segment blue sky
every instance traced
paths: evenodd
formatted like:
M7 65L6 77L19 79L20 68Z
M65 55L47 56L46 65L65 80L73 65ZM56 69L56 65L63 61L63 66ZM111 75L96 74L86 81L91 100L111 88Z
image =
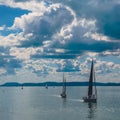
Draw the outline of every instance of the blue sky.
M1 17L0 22L0 73L1 79L0 83L8 82L12 81L17 82L32 82L55 81L61 81L62 77L61 76L64 71L68 81L87 81L89 77L90 66L92 57L94 59L97 81L102 82L120 82L120 22L120 0L55 0L48 1L44 0L4 0L0 0L0 13Z

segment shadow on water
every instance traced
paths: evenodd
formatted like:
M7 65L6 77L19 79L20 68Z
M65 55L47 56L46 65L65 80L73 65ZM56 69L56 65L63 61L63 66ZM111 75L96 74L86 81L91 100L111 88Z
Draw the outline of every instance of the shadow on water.
M97 103L88 103L88 118L92 120L93 119L94 119L96 114L95 113L97 109Z
M62 98L62 102L64 107L66 106L67 98Z

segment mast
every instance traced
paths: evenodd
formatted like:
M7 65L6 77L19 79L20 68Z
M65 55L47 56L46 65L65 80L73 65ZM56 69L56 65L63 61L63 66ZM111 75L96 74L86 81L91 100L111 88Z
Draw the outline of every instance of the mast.
M95 71L94 74L94 79L95 91L95 95L97 99L97 93L96 82Z
M64 91L66 94L66 78L64 78Z
M92 89L93 83L93 76L94 78L93 74L94 70L93 72L94 65L93 67L93 58L92 61L91 68L89 81L88 93L88 97L91 97L92 96L93 88Z
M66 79L64 77L64 72L63 74L63 91L61 92L65 93L66 91Z
M94 66L93 59L92 60L91 67L89 80L88 85L88 96L87 97L83 97L84 102L92 102L96 103L97 101L97 91L95 81L96 81L95 78ZM94 92L94 93L93 94L93 92Z

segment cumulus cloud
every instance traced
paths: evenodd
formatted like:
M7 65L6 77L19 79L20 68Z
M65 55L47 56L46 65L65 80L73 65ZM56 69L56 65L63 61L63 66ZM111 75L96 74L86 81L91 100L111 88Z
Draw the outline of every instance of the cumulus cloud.
M18 34L17 36L13 34L9 34L9 35L5 37L6 36L0 36L0 46L5 47L16 46L20 44L19 41L19 39L22 40L21 35L19 36Z
M107 55L116 56L120 56L120 49L118 49L114 51L106 51L101 53L100 55L103 56L109 56Z
M98 33L99 32L103 34L112 38L120 40L120 34L119 36L120 26L119 28L120 21L119 23L120 19L118 16L120 16L120 2L117 0L101 0L103 1L99 0L90 0L92 1L86 0L81 0L81 2L76 1L72 1L69 3L66 4L70 4L73 9L81 16L85 16L87 18L95 18L97 22ZM72 3L76 5L74 7L72 4ZM79 5L80 6L82 7L80 9ZM77 5L78 7L76 7Z
M89 51L102 52L108 50L113 50L118 49L120 44L119 41L113 42L113 40L108 36L103 35L105 34L100 33L100 37L99 38L99 33L96 32L99 30L98 23L99 21L96 16L94 17L90 17L93 15L89 15L87 18L87 13L82 8L81 11L86 14L83 18L82 14L79 18L77 15L77 7L76 9L71 6L73 9L65 5L58 3L48 3L44 1L30 1L34 4L28 4L32 5L36 4L32 8L31 6L31 13L23 15L20 17L16 17L14 23L12 27L12 29L21 29L23 32L23 37L26 39L20 42L20 47L37 47L42 46L49 49L54 49L52 48L59 49L65 49L71 52L71 54L80 54L84 52L82 51ZM82 1L84 7L84 5L90 6L87 8L91 10L94 8L94 10L97 9L99 1L97 2L93 1L85 3L86 2ZM19 8L23 8L30 9L30 8L26 7L28 3L27 1L22 6L22 1L12 1L10 5L12 7L14 3L17 8L19 3L20 4ZM117 2L113 2L116 4L110 4L112 8L117 4ZM60 54L56 55L56 59L60 55L64 57L64 54ZM39 4L39 8L35 10L34 9L36 5L38 7L38 2ZM103 3L99 5L103 6ZM67 52L65 52L65 55L67 55ZM95 12L94 15L96 15ZM40 9L43 8L45 9Z
M17 59L22 60L30 59L30 57L33 53L34 55L38 49L35 49L31 47L32 48L20 48L12 47L10 50L10 54L11 56L15 56ZM40 48L39 51L41 50Z
M25 69L29 69L33 72L38 74L43 73L53 73L65 71L66 72L79 72L82 76L88 75L91 61L91 58L86 59L88 56L95 57L99 55L103 57L104 56L109 56L113 55L115 56L119 56L120 41L120 37L118 33L120 29L119 25L119 21L120 21L118 17L120 12L119 7L120 3L116 0L112 1L105 1L97 0L99 1L91 0L92 1L87 0L75 1L73 0L69 1L65 0L61 0L59 4L57 0L55 0L52 2L43 1L39 0L30 0L32 1L26 0L27 1L21 0L13 0L9 1L9 0L4 1L0 0L0 4L8 6L13 9L17 8L23 9L30 12L24 14L20 16L15 17L13 25L8 28L3 27L5 26L0 26L0 33L1 31L0 40L0 49L3 50L3 54L1 51L1 61L0 72L3 73L7 72L14 73L18 67L19 68L24 67ZM110 73L116 71L120 69L119 64L111 61L107 62L100 60L95 60L96 66L96 72L99 74ZM6 29L7 33L7 36L2 35L2 32ZM79 56L84 56L86 53L86 58L82 58Z
M26 40L21 42L21 47L32 47L30 46L37 47L42 46L50 48L57 48L70 50L71 53L76 51L76 54L81 54L83 50L84 51L89 51L102 52L108 50L113 50L118 49L120 45L119 41L113 41L110 37L106 36L101 33L97 33L98 29L98 20L95 18L78 18L76 14L70 7L59 4L55 3L57 4L51 4L48 6L43 6L46 7L46 10L39 12L33 12L15 19L14 23L13 28L17 28L22 29L23 33L26 38ZM53 56L51 55L52 58L60 56L62 57L61 54L60 54Z
M98 76L104 75L109 76L111 74L116 76L120 76L119 75L120 64L117 64L111 61L108 62L108 61L101 60L97 58L96 60L94 57L94 66L95 72L97 75ZM81 69L80 74L84 76L90 77L89 76L90 69L91 63L92 58L91 60L91 58L87 58L83 63L82 61L80 67ZM99 79L98 80L99 82Z
M59 31L60 31L61 27L65 25L66 24L70 23L72 21L73 17L67 9L63 6L59 4L54 4L56 5L51 5L48 7L45 8L47 9L43 12L33 12L23 16L19 18L16 18L14 24L12 28L17 28L22 29L23 32L26 37L27 34L31 34L31 37L30 35L29 40L27 39L22 43L20 43L24 46L27 45L27 47L32 46L39 46L43 44L43 41L47 40L51 40L53 35Z
M91 63L92 58L90 57L87 58L87 59L83 57L78 57L75 59L47 59L33 60L35 59L31 60L28 60L24 61L24 68L26 69L30 69L33 73L37 73L37 75L45 74L49 74L54 73L54 74L58 72L72 72L70 73L79 77L89 78ZM119 76L119 73L120 65L111 61L107 62L109 61L100 60L99 58L95 58L94 56L94 60L95 74L96 72L97 76L106 75L107 78L109 74L110 75ZM98 81L101 81L99 78ZM104 79L105 81L105 78Z

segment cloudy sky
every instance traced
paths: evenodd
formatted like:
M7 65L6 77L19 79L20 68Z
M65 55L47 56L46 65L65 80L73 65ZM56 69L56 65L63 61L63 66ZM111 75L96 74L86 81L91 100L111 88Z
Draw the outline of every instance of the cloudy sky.
M120 82L120 0L48 0L0 0L0 65L0 83L8 82L12 81L17 82L30 82L57 81L61 81L62 77L62 73L64 72L67 78L67 81L87 81L89 77L90 66L92 57L94 59L96 75L97 81L102 82Z

